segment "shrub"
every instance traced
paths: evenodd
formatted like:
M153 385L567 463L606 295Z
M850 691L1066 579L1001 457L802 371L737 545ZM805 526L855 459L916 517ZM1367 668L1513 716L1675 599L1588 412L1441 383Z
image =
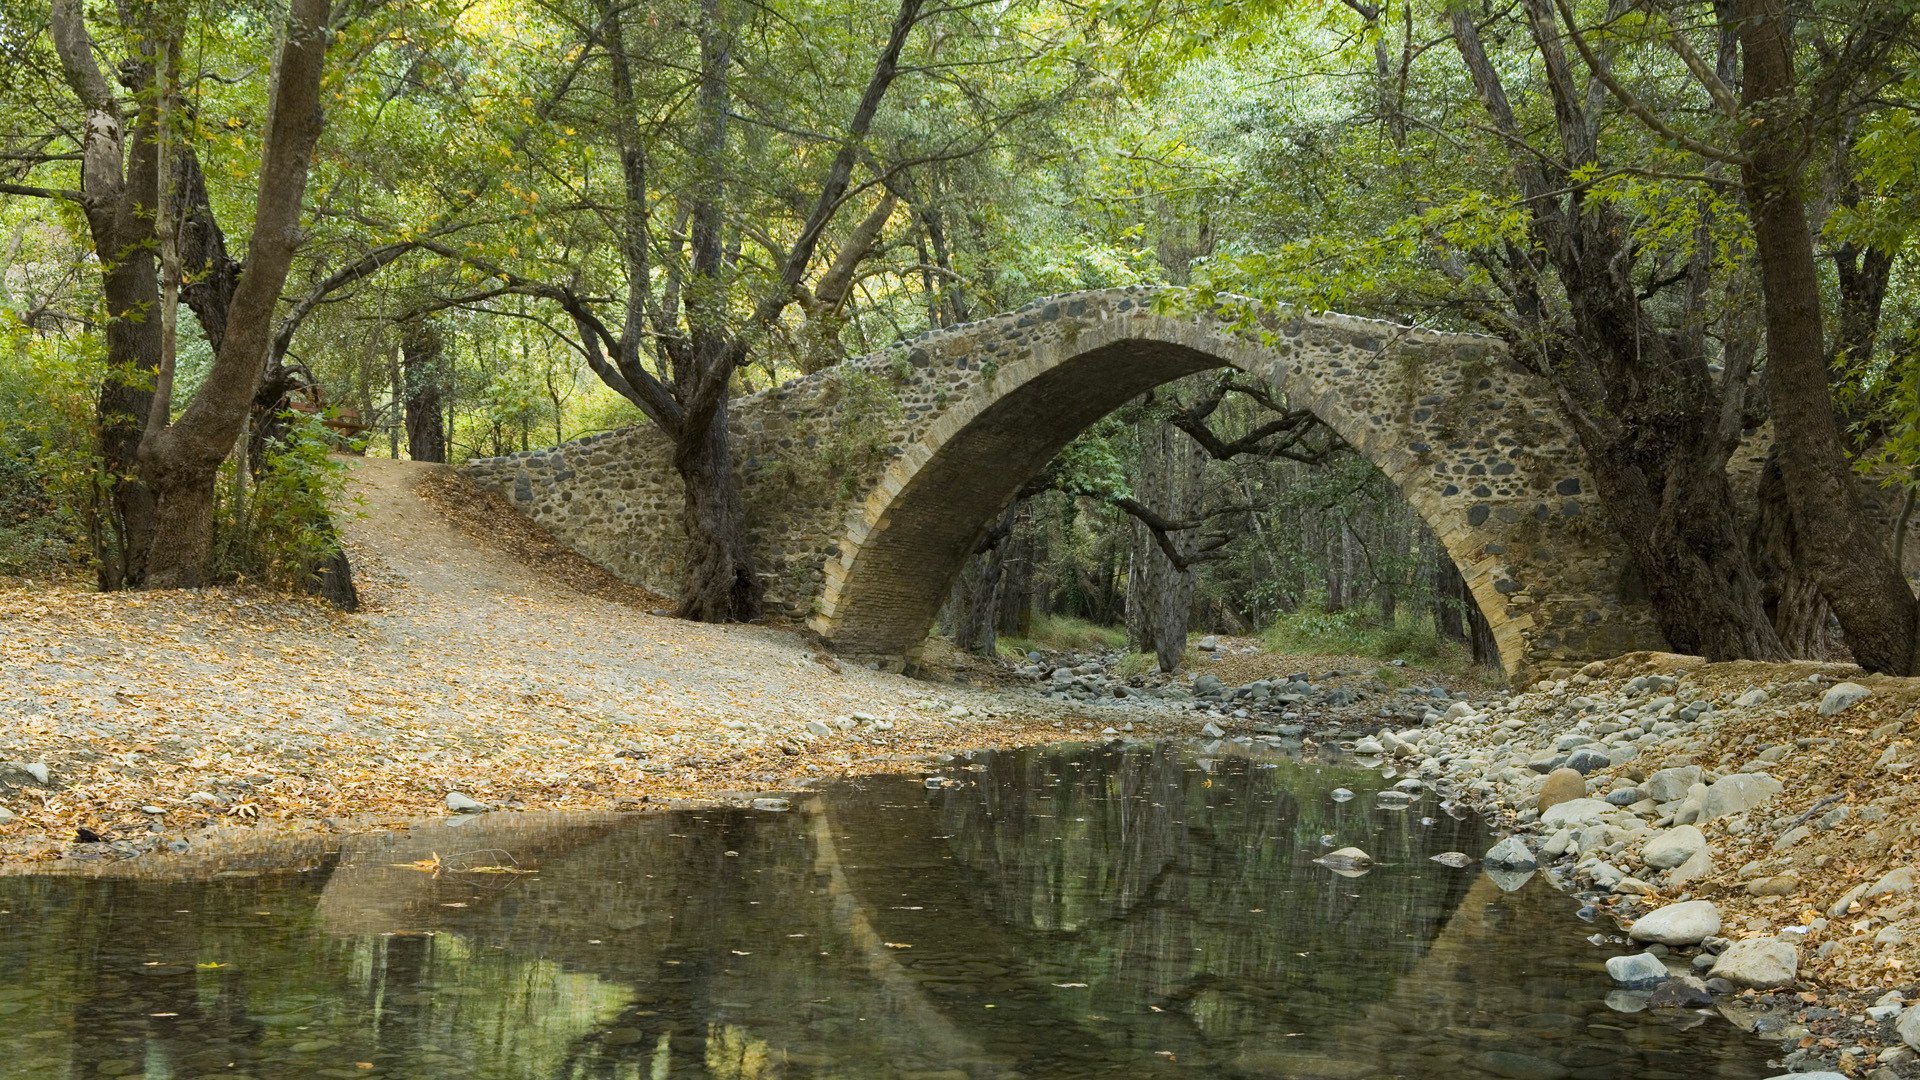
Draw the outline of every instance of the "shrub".
M1453 669L1465 667L1471 661L1465 645L1443 638L1425 619L1403 616L1390 623L1383 622L1376 610L1352 609L1331 613L1315 609L1304 609L1278 616L1261 635L1269 651L1291 654L1340 654L1382 659L1402 659L1423 665Z
M230 464L224 478L219 527L220 560L223 571L236 577L253 578L280 589L307 589L318 571L340 552L340 541L333 523L332 507L338 505L346 480L346 466L331 455L331 436L318 417L291 412L284 439L266 454L263 470L242 495Z
M88 334L58 337L35 335L0 312L0 575L44 575L83 570L89 562L87 521L107 480L93 446L93 405L102 371L97 339Z

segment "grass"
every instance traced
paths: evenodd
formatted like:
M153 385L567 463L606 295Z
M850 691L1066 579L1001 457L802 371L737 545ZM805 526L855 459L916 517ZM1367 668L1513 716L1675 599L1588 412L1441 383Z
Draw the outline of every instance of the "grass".
M1376 612L1354 609L1336 613L1304 610L1280 616L1261 635L1269 651L1287 654L1339 654L1381 659L1402 659L1429 669L1461 671L1471 664L1470 652L1464 644L1443 638L1427 620L1403 617L1390 624L1381 622Z
M1016 659L1023 658L1030 650L1081 651L1123 649L1127 646L1126 632L1121 628L1096 624L1083 619L1063 616L1039 616L1034 619L1027 635L1019 637L1004 636L998 639L997 648L1003 656Z

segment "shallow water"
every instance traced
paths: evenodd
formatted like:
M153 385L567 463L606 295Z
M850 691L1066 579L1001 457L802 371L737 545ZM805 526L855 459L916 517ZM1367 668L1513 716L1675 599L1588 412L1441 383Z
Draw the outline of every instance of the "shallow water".
M785 811L712 810L564 826L490 815L403 836L357 838L326 865L185 884L47 877L0 879L0 1077L49 1077L758 1078L1435 1077L1749 1078L1767 1076L1766 1047L1717 1018L1610 1011L1603 959L1569 900L1538 879L1509 894L1478 870L1429 862L1435 852L1482 852L1488 841L1474 819L1451 817L1428 795L1407 809L1381 809L1377 773L1247 751L1205 757L1190 743L979 754L941 772L959 783L930 790L914 776L838 782ZM1325 840L1366 849L1382 864L1356 879L1314 865Z

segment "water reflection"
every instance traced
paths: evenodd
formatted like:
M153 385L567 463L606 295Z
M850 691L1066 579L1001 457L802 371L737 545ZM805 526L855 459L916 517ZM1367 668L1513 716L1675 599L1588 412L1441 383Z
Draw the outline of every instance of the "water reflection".
M1383 809L1377 774L1255 753L1208 756L1168 744L983 754L945 770L949 785L892 777L841 783L783 813L721 810L563 826L484 817L399 837L359 838L322 866L187 884L43 877L0 880L0 1076L638 1078L1361 1077L1764 1077L1764 1049L1717 1020L1607 1010L1608 983L1567 902L1538 881L1506 894L1477 870L1429 862L1438 851L1485 849L1477 824L1438 813L1430 799ZM1380 864L1359 879L1337 876L1310 860L1346 844L1365 848Z

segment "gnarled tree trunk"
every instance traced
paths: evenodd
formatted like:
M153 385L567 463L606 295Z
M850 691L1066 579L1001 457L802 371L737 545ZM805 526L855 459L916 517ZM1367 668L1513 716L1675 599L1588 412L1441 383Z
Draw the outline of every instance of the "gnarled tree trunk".
M448 459L448 443L442 399L446 370L444 340L438 328L426 319L406 323L401 333L404 420L408 455L414 461L445 463Z
M675 441L671 458L684 486L683 524L689 543L684 587L675 613L680 617L710 622L748 621L761 615L763 590L755 572L739 486L731 455L726 403L722 399L703 436L683 436Z

